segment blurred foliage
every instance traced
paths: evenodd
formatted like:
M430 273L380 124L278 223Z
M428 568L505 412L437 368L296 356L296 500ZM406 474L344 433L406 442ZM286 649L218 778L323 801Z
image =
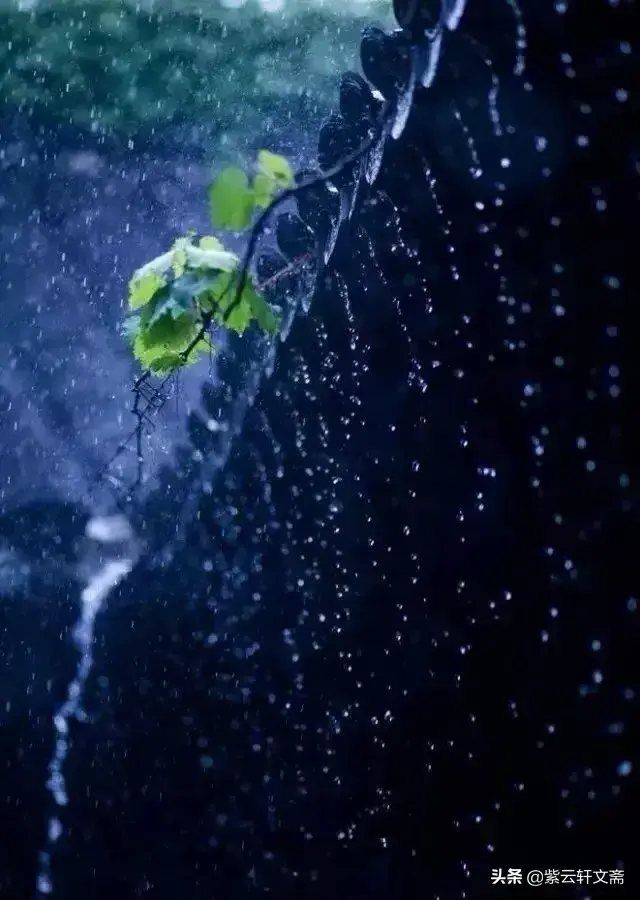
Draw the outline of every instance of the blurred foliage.
M268 115L282 114L287 104L323 105L335 95L336 78L340 71L355 64L360 28L376 12L384 15L389 5L385 0L367 0L345 4L281 0L281 9L273 9L273 0L262 0L268 11L255 0L230 9L217 0L197 3L192 0L165 0L153 4L118 0L43 0L39 2L0 0L0 101L4 109L14 109L93 129L130 131L177 121L213 121L223 130L242 122L247 129Z

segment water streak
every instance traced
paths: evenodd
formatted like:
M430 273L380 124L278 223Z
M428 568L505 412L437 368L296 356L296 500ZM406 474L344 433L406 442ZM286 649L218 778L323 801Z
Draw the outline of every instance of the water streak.
M442 8L441 19L449 30L454 30L458 27L466 6L466 0L443 0Z
M55 736L54 749L48 768L49 776L46 786L58 810L67 807L69 800L64 772L64 767L70 750L69 725L71 719L82 721L86 718L82 705L85 687L93 665L93 645L96 617L102 609L109 594L132 570L134 559L132 555L119 558L108 557L89 578L81 593L80 613L73 630L73 638L80 655L75 674L68 686L65 700L55 713L53 719ZM60 817L54 813L48 820L45 846L39 855L39 863L36 888L39 895L51 895L53 891L53 881L51 875L52 851L64 830ZM130 544L131 532L127 523L121 517L93 518L87 526L87 536L103 543L120 543L124 538Z
M516 76L521 76L524 74L526 65L526 53L528 44L527 31L521 9L517 0L507 0L508 5L512 9L516 24L516 54L515 63L513 71Z

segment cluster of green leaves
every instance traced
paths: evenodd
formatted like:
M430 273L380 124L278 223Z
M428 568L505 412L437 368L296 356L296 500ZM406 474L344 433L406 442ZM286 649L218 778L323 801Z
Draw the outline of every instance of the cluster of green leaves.
M125 321L124 332L136 358L143 368L157 374L170 373L197 360L201 355L212 351L211 326L219 325L240 335L252 324L269 334L276 333L279 323L277 313L258 291L248 273L239 292L240 267L238 257L226 250L218 237L206 236L196 240L195 234L176 240L171 250L149 262L135 273L130 282L128 299L130 314ZM293 170L286 158L262 149L258 155L256 171L251 182L242 170L232 167L223 170L210 189L211 216L216 226L238 230L250 225L255 210L266 207L278 192L294 184Z
M251 222L255 210L267 208L277 193L292 186L294 182L294 174L290 164L286 158L262 149L258 154L257 169L250 184L248 176L242 169L232 166L224 169L211 186L209 194L212 221L215 227L231 229L237 231L245 229Z

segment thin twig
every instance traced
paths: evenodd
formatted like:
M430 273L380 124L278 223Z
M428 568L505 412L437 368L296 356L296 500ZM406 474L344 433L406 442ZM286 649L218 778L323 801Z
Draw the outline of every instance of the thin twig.
M305 263L313 258L311 253L307 253L296 258L262 282L259 282L256 286L261 292L275 284L278 280L295 271Z

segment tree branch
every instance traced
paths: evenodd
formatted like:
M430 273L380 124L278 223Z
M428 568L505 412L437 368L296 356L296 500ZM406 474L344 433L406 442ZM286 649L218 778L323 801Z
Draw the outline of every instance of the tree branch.
M223 318L225 323L241 301L242 293L246 284L248 273L258 241L273 212L287 201L315 187L326 184L342 173L351 165L364 157L380 138L387 122L387 118L390 108L390 102L386 101L379 113L376 123L368 137L353 151L343 157L332 167L303 181L299 184L284 190L273 199L269 205L260 214L251 228L249 239L241 264L234 298L225 311Z

